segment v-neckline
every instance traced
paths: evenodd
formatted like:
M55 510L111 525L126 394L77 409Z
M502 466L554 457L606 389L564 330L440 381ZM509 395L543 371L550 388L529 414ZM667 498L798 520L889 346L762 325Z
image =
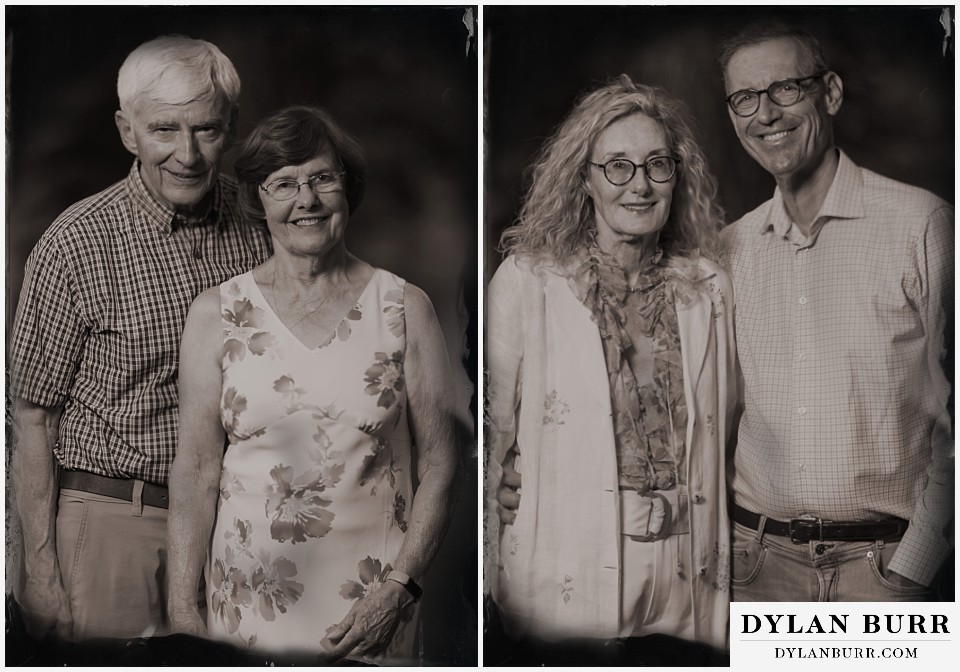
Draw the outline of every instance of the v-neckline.
M338 328L354 308L362 304L380 270L375 268L359 296L351 304L336 323L328 339L313 348L309 347L290 329L267 299L252 271L250 271L250 278L260 300L274 317L276 321L292 340L303 350L309 353L316 353L328 350L330 345L336 340Z

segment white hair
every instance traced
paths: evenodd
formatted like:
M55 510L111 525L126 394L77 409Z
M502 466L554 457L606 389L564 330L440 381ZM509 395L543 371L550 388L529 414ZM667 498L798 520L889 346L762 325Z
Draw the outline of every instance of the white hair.
M117 89L120 107L125 113L130 113L132 104L138 97L145 96L157 101L172 104L181 104L219 92L231 106L236 104L240 93L240 79L231 61L212 43L179 35L169 35L156 38L141 45L128 55L119 71Z

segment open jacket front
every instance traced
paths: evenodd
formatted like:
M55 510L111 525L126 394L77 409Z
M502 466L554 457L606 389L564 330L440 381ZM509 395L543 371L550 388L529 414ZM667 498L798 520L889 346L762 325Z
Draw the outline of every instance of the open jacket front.
M561 268L535 265L511 256L501 266L487 289L487 361L490 439L487 469L487 511L486 586L500 608L511 634L527 634L547 638L614 638L620 634L620 534L618 480L609 388L599 331L588 309L573 295ZM695 289L686 304L677 303L686 402L688 410L686 482L690 497L689 518L692 551L677 570L690 584L696 639L722 648L727 644L729 557L729 526L726 503L724 456L736 399L736 370L731 287L727 276L711 261L676 263ZM514 442L519 447L518 469L522 474L521 502L513 525L498 524L496 492L501 480L503 459Z

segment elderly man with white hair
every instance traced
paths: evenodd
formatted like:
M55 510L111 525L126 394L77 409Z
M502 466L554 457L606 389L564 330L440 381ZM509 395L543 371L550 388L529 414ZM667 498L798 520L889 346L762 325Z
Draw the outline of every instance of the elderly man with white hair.
M177 379L179 340L187 310L198 293L258 264L270 255L266 236L242 225L235 202L236 182L219 174L221 157L234 137L240 82L234 67L214 44L181 36L165 36L143 44L129 55L119 72L117 125L123 144L136 158L126 179L68 208L46 231L28 259L10 347L16 440L11 473L23 536L23 570L16 596L34 636L53 634L76 641L102 637L132 637L164 631L167 495L166 485L177 442Z

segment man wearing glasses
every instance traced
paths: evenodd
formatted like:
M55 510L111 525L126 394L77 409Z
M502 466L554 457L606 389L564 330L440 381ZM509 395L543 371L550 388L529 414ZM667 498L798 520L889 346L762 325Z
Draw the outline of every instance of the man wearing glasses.
M953 306L953 208L933 194L883 177L857 166L834 143L832 120L844 100L842 79L827 67L815 38L782 25L748 29L725 44L721 56L730 116L743 147L777 182L774 197L723 231L724 245L735 288L737 343L743 378L743 414L729 480L735 521L732 598L743 601L907 601L927 599L931 584L952 546L953 468L948 382L944 369L947 329Z
M136 157L127 178L66 210L46 231L29 257L11 341L12 387L17 445L12 457L11 472L23 537L23 581L15 592L33 635L39 637L53 633L70 640L163 634L165 605L167 478L177 443L177 384L179 341L188 306L201 291L253 267L269 256L269 243L262 234L242 225L236 203L237 184L219 174L220 161L234 135L240 82L232 63L211 43L175 36L155 39L133 50L119 71L116 122L123 145Z

